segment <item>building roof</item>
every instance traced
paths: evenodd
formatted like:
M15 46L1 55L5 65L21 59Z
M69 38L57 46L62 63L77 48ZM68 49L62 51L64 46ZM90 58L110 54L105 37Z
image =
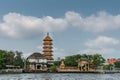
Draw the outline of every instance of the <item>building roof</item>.
M109 58L111 59L107 59L108 63L110 64L114 64L117 60L114 58Z
M43 58L44 59L45 58L44 55L43 55L40 53L36 52L34 53L27 57L29 58L26 59L30 59Z
M47 36L42 40L45 41L52 41L52 39L49 35L49 33L47 33Z
M50 46L43 46L44 49L49 48L49 49L53 48L53 47L49 45Z
M49 49L44 49L43 52L53 52L53 50Z
M45 53L42 55L47 56L53 56L53 54L51 53Z

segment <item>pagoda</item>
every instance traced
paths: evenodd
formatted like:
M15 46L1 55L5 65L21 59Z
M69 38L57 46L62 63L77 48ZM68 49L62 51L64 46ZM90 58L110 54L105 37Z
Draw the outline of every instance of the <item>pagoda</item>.
M52 41L53 41L51 37L50 38L49 33L47 33L47 35L43 40L43 54L47 60L52 61L50 60L54 60L52 56L53 56L52 51L53 53L52 47L53 49L52 44L53 46Z

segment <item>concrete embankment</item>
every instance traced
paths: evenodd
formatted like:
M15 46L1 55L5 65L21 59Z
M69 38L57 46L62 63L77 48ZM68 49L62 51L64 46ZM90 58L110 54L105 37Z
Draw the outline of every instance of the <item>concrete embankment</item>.
M4 69L0 70L1 75L3 73L22 73L23 71L23 69Z

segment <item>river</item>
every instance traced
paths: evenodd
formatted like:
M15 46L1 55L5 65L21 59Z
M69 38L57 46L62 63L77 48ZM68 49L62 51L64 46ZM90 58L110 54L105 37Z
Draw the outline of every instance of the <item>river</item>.
M110 74L88 74L84 73L86 74L78 73L40 73L32 74L34 73L26 74L28 73L24 74L0 74L0 80L120 80L120 73Z

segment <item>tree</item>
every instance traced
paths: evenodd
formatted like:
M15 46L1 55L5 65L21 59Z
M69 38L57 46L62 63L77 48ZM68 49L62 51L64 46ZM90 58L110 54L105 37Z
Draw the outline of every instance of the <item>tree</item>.
M94 54L92 57L92 63L94 64L95 68L99 66L102 66L105 61L105 59L101 56L103 55L98 54Z
M5 55L5 59L6 65L13 65L14 58L15 54L13 51L6 51Z
M20 52L16 51L16 55L14 59L14 65L16 66L20 66L22 69L24 66L24 60L22 58L22 52Z
M115 66L116 68L120 68L120 62L115 62Z
M2 50L0 50L0 69L6 68L5 67L5 55L6 51Z
M77 54L79 55L67 56L64 61L66 66L77 66L78 62L77 64L78 59L82 58L81 57L81 55Z
M57 69L56 65L52 65L50 68L51 73L52 72L56 72L57 70Z

